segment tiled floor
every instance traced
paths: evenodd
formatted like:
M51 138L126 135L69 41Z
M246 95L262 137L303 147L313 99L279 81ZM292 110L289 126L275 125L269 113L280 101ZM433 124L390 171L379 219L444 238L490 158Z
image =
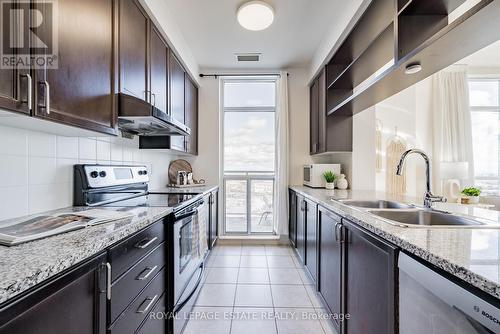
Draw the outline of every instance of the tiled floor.
M244 334L248 333L269 334L336 334L328 320L324 320L326 313L308 276L297 259L293 250L287 246L265 245L224 245L216 247L207 264L207 276L184 334Z

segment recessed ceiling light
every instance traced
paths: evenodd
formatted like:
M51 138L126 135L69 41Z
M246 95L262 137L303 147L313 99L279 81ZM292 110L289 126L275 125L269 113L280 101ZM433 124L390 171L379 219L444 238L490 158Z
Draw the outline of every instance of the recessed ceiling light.
M417 63L413 63L406 66L405 71L406 74L415 74L421 71L422 69L422 68L421 64Z
M237 19L241 26L249 30L254 31L258 31L263 30L267 28L273 23L274 17L274 9L270 5L263 1L250 1L240 6L237 12Z

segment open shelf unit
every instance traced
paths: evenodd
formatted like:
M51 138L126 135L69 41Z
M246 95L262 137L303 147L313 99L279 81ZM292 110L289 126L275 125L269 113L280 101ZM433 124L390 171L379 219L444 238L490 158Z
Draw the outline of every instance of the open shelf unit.
M326 115L353 115L424 78L420 75L404 76L404 67L413 62L427 65L423 72L428 76L452 64L468 54L462 51L473 49L470 53L478 50L482 44L481 40L488 39L492 35L497 34L500 27L498 22L491 22L492 27L480 27L478 31L490 30L490 35L485 38L472 33L460 36L460 29L466 23L471 25L478 20L477 16L489 16L483 9L487 6L499 8L498 1L488 0L473 1L469 0L373 0L349 34L332 57L326 66ZM435 47L451 43L448 49ZM472 47L463 46L464 37ZM432 49L435 54L422 52L428 48ZM434 59L438 55L445 61ZM453 12L461 12L461 16ZM452 12L455 17L451 19Z

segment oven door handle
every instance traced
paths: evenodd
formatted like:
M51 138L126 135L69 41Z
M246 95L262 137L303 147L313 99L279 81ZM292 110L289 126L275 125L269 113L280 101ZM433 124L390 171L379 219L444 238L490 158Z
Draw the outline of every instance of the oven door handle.
M197 290L202 281L204 272L205 270L204 265L201 266L201 270L195 286L188 296L181 302L179 303L174 312L174 315L177 315L179 311L180 310L186 305L193 296Z
M178 221L195 215L198 214L198 210L196 209L194 209L187 212L181 213L175 215L175 220Z

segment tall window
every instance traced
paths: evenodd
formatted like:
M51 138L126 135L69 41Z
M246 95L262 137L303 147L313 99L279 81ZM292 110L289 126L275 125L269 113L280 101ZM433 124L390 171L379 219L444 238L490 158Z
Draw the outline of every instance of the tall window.
M224 184L224 233L231 234L273 233L273 210L275 163L275 130L276 84L275 80L254 79L252 80L227 80L223 82L223 162Z
M495 195L500 195L500 108L500 79L470 79L469 83L472 125L473 148L474 152L475 185L479 186L482 190L484 194Z

